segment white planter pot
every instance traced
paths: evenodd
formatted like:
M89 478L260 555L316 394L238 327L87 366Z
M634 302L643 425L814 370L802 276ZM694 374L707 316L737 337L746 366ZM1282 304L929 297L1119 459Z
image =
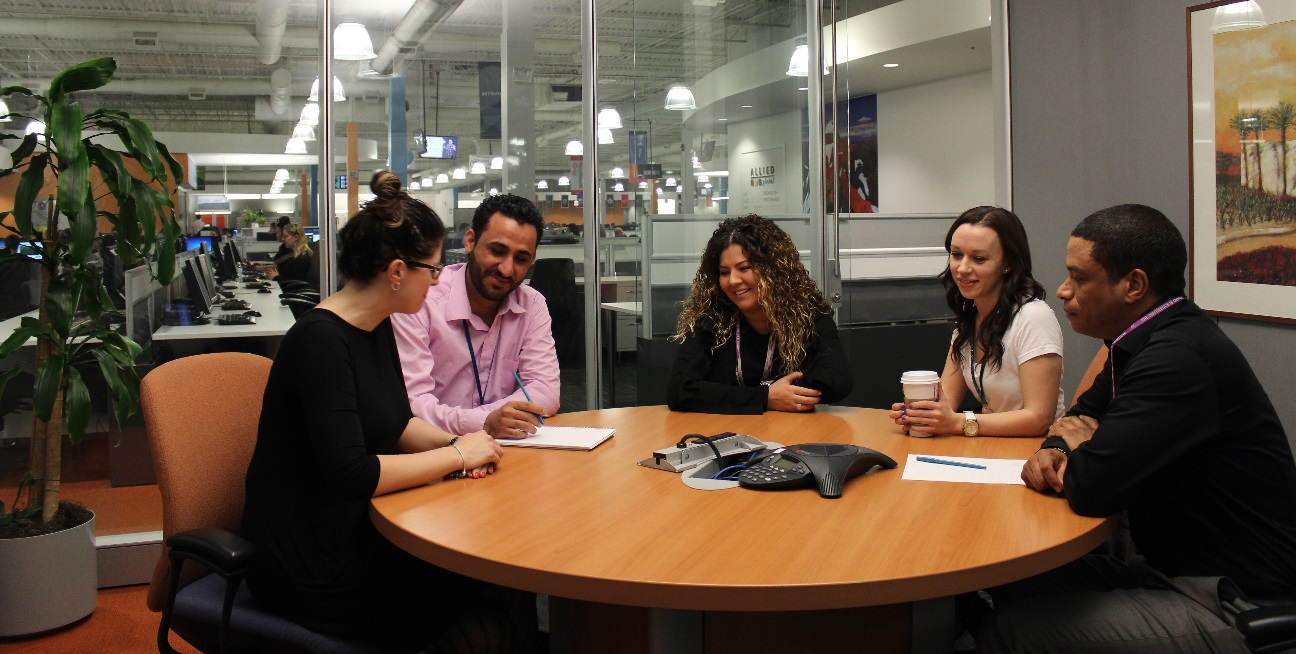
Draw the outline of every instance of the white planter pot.
M97 606L97 574L93 516L89 521L76 527L45 535L18 539L0 539L0 637L26 635L55 629L72 623L92 613Z

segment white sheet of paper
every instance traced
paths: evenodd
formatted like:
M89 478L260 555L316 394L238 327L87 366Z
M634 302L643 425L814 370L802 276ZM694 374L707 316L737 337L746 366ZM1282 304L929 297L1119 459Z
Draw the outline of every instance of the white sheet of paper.
M902 479L913 480L1022 485L1021 472L1026 460L1022 459L1001 459L909 454L902 475ZM917 461L918 456L965 463L984 465L987 469L978 469Z
M614 428L575 427L559 426L538 426L536 433L524 439L498 439L499 443L504 446L550 448L564 449L591 450L616 433Z

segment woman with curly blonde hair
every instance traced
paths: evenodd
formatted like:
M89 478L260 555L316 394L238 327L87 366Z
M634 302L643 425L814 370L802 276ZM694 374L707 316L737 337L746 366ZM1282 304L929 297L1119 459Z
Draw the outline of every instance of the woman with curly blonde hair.
M734 414L756 414L768 410L799 412L811 410L820 402L837 402L851 392L852 381L829 303L806 272L792 238L768 218L752 214L722 221L708 242L673 338L682 342L667 395L671 410Z

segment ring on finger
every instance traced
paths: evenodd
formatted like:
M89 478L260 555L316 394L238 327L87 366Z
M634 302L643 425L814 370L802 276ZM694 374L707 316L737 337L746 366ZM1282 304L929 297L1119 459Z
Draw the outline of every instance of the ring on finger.
M803 409L802 404L798 403L796 403L795 406L797 411L801 411Z

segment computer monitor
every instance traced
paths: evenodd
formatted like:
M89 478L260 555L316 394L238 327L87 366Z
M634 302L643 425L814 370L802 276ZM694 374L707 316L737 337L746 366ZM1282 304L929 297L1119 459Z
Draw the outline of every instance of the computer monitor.
M219 294L218 287L215 281L209 257L205 256L197 256L194 260L199 277L200 283L204 286L209 304L219 302Z
M233 253L234 257L237 262L241 263L245 260L242 252L235 241L230 241L229 246Z
M237 280L240 274L238 264L239 262L235 253L233 242L228 242L223 245L221 253L222 271L222 277L227 280Z
M185 238L186 245L185 250L191 250L198 249L205 246L207 251L210 251L212 246L212 237L208 236L191 236Z
M310 242L319 242L320 236L319 227L304 227L303 230L304 235L309 238Z
M17 249L17 253L26 255L33 260L42 260L42 245L36 241L26 241L19 244Z
M187 293L194 306L194 315L205 315L211 313L211 305L202 282L198 264L192 259L184 262L183 272Z

